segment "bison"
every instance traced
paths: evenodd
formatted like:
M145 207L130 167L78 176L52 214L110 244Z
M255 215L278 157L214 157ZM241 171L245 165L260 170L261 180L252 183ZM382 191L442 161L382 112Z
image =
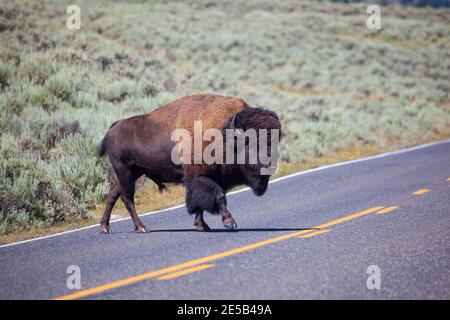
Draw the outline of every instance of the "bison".
M107 153L117 178L108 195L105 209L101 221L101 232L107 234L112 233L109 224L111 212L118 198L121 197L133 221L136 232L149 232L136 213L134 202L135 183L138 178L144 175L157 184L162 192L166 183L184 183L186 190L186 205L188 213L195 214L194 225L198 231L211 231L203 217L204 211L221 215L223 224L226 228L237 229L236 223L227 207L226 192L237 185L248 185L258 197L266 192L270 175L260 175L261 167L268 166L260 161L252 164L225 163L178 163L173 160L173 151L178 141L173 141L172 134L175 129L182 128L192 132L195 121L202 120L203 129L214 128L223 132L227 129L240 129L244 131L251 128L255 129L282 130L278 116L272 111L257 107L251 107L242 99L211 94L198 94L178 99L149 113L117 121L111 125L101 143L99 150L100 157ZM247 145L242 152L250 152ZM270 155L270 142L267 146ZM233 152L241 152L235 148Z

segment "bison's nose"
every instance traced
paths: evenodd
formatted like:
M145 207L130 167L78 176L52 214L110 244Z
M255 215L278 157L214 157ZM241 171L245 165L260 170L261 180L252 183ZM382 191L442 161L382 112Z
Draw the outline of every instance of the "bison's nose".
M256 193L257 196L261 196L262 195L266 192L267 188L267 185L263 185L259 186L255 193Z

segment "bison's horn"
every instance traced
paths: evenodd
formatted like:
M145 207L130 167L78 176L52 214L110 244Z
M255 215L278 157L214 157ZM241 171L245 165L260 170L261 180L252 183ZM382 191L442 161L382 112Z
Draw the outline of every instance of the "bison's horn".
M231 120L230 124L230 128L232 129L235 129L236 127L236 117L237 113L236 112Z

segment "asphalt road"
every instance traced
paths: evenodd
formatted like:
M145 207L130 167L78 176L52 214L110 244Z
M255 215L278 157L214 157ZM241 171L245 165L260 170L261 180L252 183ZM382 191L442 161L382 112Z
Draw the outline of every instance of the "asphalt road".
M308 299L350 298L375 299L450 299L450 142L445 142L403 152L309 171L272 182L265 196L258 198L247 190L229 195L228 202L239 227L237 232L225 231L218 216L206 215L205 219L214 232L198 234L192 225L193 218L181 207L143 216L143 220L153 231L148 234L133 233L130 219L112 222L113 235L100 235L98 226L38 240L0 247L0 299L62 298L83 299ZM67 286L67 268L72 265L79 266L81 290L70 290ZM368 277L370 283L380 288L368 289Z

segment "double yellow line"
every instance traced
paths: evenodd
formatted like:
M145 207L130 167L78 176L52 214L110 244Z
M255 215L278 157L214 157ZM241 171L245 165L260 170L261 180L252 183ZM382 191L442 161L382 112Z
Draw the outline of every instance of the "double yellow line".
M190 261L169 267L135 276L114 282L102 285L70 294L55 298L55 300L69 300L81 298L110 290L153 278L160 280L165 280L174 278L186 274L206 269L215 265L211 264L205 264L216 260L254 249L282 241L288 239L305 235L308 233L312 236L327 232L330 230L316 230L319 229L324 229L371 213L375 213L384 208L383 206L378 206L338 219L319 225L311 229L298 231L266 240L258 242L234 249Z

